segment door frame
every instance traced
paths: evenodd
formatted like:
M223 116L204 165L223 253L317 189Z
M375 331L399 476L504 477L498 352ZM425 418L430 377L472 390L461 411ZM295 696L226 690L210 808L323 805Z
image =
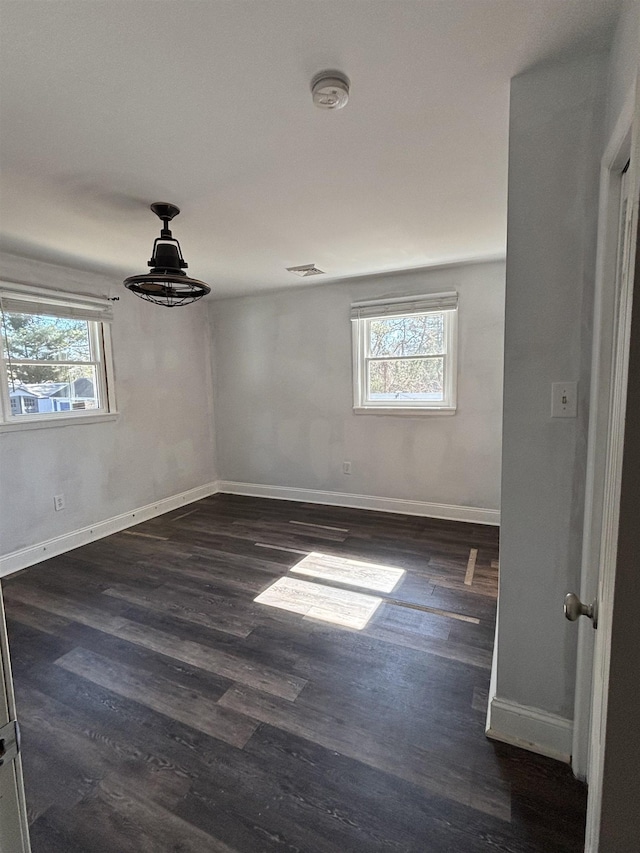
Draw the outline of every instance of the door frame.
M601 159L593 327L589 416L581 574L579 595L582 601L590 603L597 597L605 492L607 446L610 430L612 376L619 287L617 264L619 243L622 170L630 158L632 129L634 114L634 98L629 96ZM572 752L572 769L577 778L586 781L589 776L589 752L595 640L592 623L580 619L578 626L578 642Z
M22 768L21 757L19 753L3 770L7 772L11 771L13 778L8 782L9 794L0 811L7 809L3 814L11 819L11 829L6 831L10 834L11 853L31 853L27 813ZM1 583L0 584L0 678L3 682L0 686L0 720L3 722L17 719L8 641ZM3 846L3 834L0 830L0 853L10 853Z
M632 101L631 118L632 131L630 164L628 173L630 209L625 226L628 230L626 252L622 259L623 269L620 278L620 291L615 332L608 436L606 446L606 467L601 525L602 534L600 546L598 595L599 605L598 624L593 655L593 673L588 770L589 793L588 797L585 844L585 853L597 853L599 845L603 789L612 633L613 604L615 587L625 431L626 402L630 348L640 188L640 86L636 85Z

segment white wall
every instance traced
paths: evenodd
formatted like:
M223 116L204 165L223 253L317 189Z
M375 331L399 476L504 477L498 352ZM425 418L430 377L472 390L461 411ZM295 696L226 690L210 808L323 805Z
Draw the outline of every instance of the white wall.
M511 90L503 451L500 610L497 639L496 705L500 707L499 722L489 719L495 735L527 739L527 720L520 719L521 708L536 710L528 717L541 749L558 754L570 754L575 677L577 629L563 618L562 605L565 592L579 588L584 497L598 181L607 57L595 56L532 71L513 79ZM551 382L580 380L578 418L550 419Z
M115 305L112 332L119 417L116 422L55 427L0 434L0 554L6 554L98 522L215 480L210 349L207 310L202 303L170 310L149 304L127 292L118 280L7 255L0 256L0 278L64 290L121 297ZM53 512L53 495L65 493L66 510Z
M216 436L219 473L222 480L494 509L499 507L504 287L504 262L492 262L309 286L290 292L225 300L211 304L216 372ZM355 414L352 409L352 356L349 311L351 301L385 295L435 292L453 289L459 291L459 361L458 412L453 416L421 415L411 417ZM341 473L344 459L352 462L352 475Z
M624 0L613 40L608 74L605 141L610 139L620 116L625 109L633 105L633 96L637 71L638 57L640 53L639 35L640 25L640 0Z

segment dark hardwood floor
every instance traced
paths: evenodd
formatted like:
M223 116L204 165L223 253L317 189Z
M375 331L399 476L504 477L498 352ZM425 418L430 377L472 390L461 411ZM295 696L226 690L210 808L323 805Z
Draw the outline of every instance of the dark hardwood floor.
M34 853L339 853L388 851L392 853L561 853L583 850L585 791L564 765L487 740L484 733L497 589L498 532L490 527L338 508L218 495L27 569L3 582L23 743L23 763ZM406 574L392 591L368 590L362 574L324 579L289 571L310 552L404 569ZM282 577L289 605L310 615L253 602L256 597ZM371 597L382 599L365 627L356 630L327 620L366 619Z

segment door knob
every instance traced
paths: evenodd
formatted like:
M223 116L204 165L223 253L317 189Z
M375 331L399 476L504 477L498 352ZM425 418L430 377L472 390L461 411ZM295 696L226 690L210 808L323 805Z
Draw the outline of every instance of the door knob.
M564 613L566 618L570 621L575 621L581 616L586 616L593 621L593 627L597 629L597 599L590 605L585 605L575 593L569 593L565 596L564 603Z

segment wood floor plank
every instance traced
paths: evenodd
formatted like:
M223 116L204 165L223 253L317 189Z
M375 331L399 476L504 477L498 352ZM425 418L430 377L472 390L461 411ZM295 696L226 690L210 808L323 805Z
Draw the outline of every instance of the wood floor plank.
M374 593L379 592L389 594L395 590L405 575L405 570L388 567L366 562L346 559L316 552L312 552L302 560L292 567L290 571L295 574L300 574L324 581L328 581L362 589Z
M480 572L476 570L473 589L473 593L477 595L483 595L490 599L495 600L497 595L497 581L491 580L485 582L482 578ZM470 588L464 585L464 581L456 579L449 578L440 573L435 572L429 575L429 580L434 586L446 589L459 590Z
M306 740L265 724L251 740L244 751L256 756L273 768L296 761L296 774L304 791L305 822L325 831L332 837L344 839L345 849L375 853L410 850L414 853L427 851L486 852L485 839L478 829L478 814L475 810L449 801L443 813L443 806L447 801L437 795L429 795L424 789ZM493 850L507 850L512 826L500 820L490 820ZM483 822L484 832L490 828ZM284 804L290 807L285 794Z
M56 634L69 627L74 623L70 620L22 602L15 598L11 602L11 619L17 623L28 626L42 632L52 634Z
M392 605L404 607L408 609L413 609L455 620L475 624L479 624L480 620L478 617L459 613L455 611L440 608L425 604L411 603L398 599L386 598L386 602Z
M169 796L175 804L195 780L216 776L215 769L223 758L232 766L236 764L240 753L238 749L139 703L121 696L65 669L53 667L42 671L37 678L31 673L27 682L22 684L18 701L46 709L50 725L41 728L54 748L57 742L48 728L60 723L83 740L73 752L85 768L85 760L91 762L94 751L102 756L105 772L119 771L125 779L138 777L146 795L166 805ZM46 778L52 792L60 791L60 786L50 784L56 773L56 763L51 761ZM151 784L143 784L146 776L151 777Z
M466 571L464 580L464 584L470 586L472 585L473 581L478 553L478 549L473 547L470 551L469 558Z
M431 612L409 608L387 607L380 610L370 624L388 628L397 633L410 633L442 639L447 639L455 623L448 618Z
M63 840L62 845L55 849L69 853L76 851L97 853L171 853L238 853L225 844L146 798L140 791L124 786L119 778L107 777L69 813L51 810L32 826L32 835L38 844L41 837L55 834Z
M472 708L482 714L486 716L489 702L489 691L484 687L476 687L474 689L472 701Z
M255 599L255 602L302 615L306 619L316 619L349 628L362 629L367 623L382 603L382 599L379 597L314 583L295 577L287 576L276 581Z
M315 522L302 521L298 520L290 520L289 523L291 524L303 526L314 527L346 534L346 533L350 532L348 528L342 528L329 525L319 524Z
M44 662L51 663L64 654L72 649L74 644L67 636L62 636L51 631L44 632L35 627L16 621L12 616L7 619L7 627L13 642L11 662L14 675L28 672L32 667L40 665Z
M126 579L127 583L134 588L143 590L157 588L163 581L166 574L154 569L143 571L138 570L132 571L131 564L118 561L104 561L96 562L80 557L77 550L52 559L54 572L48 573L54 577L48 577L47 581L55 579L69 585L74 581L80 589L96 588L103 589L114 583L121 582Z
M243 747L255 730L257 722L234 713L226 713L216 702L194 692L166 678L156 676L124 664L115 662L98 654L82 649L75 649L55 661L57 665L127 698L132 699L170 717L239 748Z
M469 804L471 798L470 769L448 766L417 746L413 747L411 757L407 755L394 740L392 734L386 742L381 742L367 731L351 725L329 713L324 714L308 708L303 709L295 703L286 708L274 698L249 689L233 686L219 701L220 705L309 740L322 746L418 785L428 791L442 795L458 803ZM510 814L510 807L508 801L503 804L503 814L508 821Z
M165 808L173 808L187 792L189 785L187 777L165 772L163 768L145 760L140 750L124 750L118 740L101 737L94 728L78 729L67 708L49 696L36 689L25 687L20 694L26 709L21 718L27 779L27 797L29 802L40 787L44 787L48 795L48 806L64 809L77 803L108 773L118 773L123 781L135 788L142 788ZM63 770L66 785L60 787L55 781ZM31 761L37 763L38 775L31 771ZM32 820L40 815L33 813ZM62 756L63 765L58 764Z
M116 584L104 590L103 594L163 613L173 614L177 618L215 629L239 637L247 637L254 627L249 619L243 619L232 613L225 612L224 603L207 594L201 594L197 597L179 593L174 588L161 587L153 591L142 592L131 588L124 584Z
M140 571L150 567L161 572L165 582L176 582L189 585L197 589L201 584L214 583L247 592L258 592L275 578L286 574L288 567L277 562L224 552L213 549L205 554L198 554L178 566L174 565L170 562L164 563L157 559L153 563L145 562L139 564Z
M118 628L117 636L150 649L190 664L216 673L232 680L289 700L295 699L306 683L305 679L279 672L267 666L257 666L248 660L213 647L205 645L135 623L128 622Z
M184 809L179 802L173 811L195 825L210 830L213 835L239 851L263 850L267 853L278 853L285 848L284 836L296 839L299 845L314 838L314 834L304 829L308 813L304 800L291 784L290 767L276 768L271 761L235 748L145 710L142 706L123 699L64 670L60 670L62 680L47 678L47 686L54 689L70 703L66 708L74 726L82 731L89 725L94 742L104 749L117 749L122 761L141 763L163 775L176 776L179 783L186 780L196 795L191 799L192 807ZM334 841L329 847L332 853L340 853ZM313 846L299 846L298 849L314 850ZM206 808L212 808L210 815L202 815Z
M165 679L194 694L204 696L213 701L221 697L233 682L217 674L151 651L143 647L76 623L65 634L65 640L69 643L65 651L80 647L85 650L99 654L116 662L125 664L161 679ZM37 667L37 676L40 680L43 676L43 665ZM61 670L56 669L57 678Z
M35 589L26 590L20 587L12 587L7 594L8 599L34 605L58 615L71 619L165 655L212 672L292 701L306 684L306 680L278 672L268 667L258 667L240 657L212 647L203 645L132 621L122 617L114 617L98 609L77 604L60 596L42 593Z
M372 636L393 644L425 652L432 655L490 670L492 661L492 653L484 649L477 649L464 644L411 634L403 634L381 627L373 626L367 630Z
M11 602L15 601L38 608L48 613L72 621L81 623L102 631L116 635L118 630L127 622L123 617L113 615L96 607L77 603L72 598L46 591L36 585L26 585L21 579L15 583L5 586L4 594L6 599Z
M249 524L237 521L233 522L235 526L246 530L252 534L247 538L263 538L266 534L270 540L275 535L279 537L287 537L293 545L298 538L308 539L312 538L320 541L343 542L349 533L348 529L337 528L329 525L322 525L314 523L290 521L278 523L268 519Z
M454 612L462 616L470 617L470 620L493 622L495 617L495 601L485 596L478 595L468 587L464 587L463 591L440 587L435 585L427 603L432 607Z

